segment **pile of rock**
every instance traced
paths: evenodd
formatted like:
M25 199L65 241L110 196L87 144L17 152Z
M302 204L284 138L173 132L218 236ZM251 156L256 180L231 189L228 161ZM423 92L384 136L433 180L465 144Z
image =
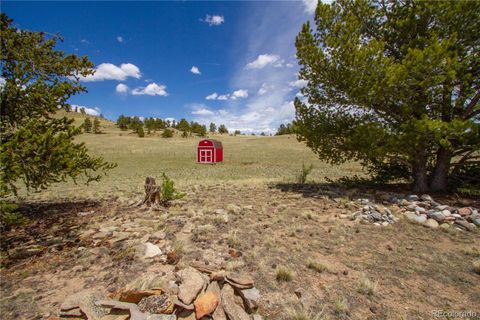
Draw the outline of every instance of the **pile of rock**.
M222 270L216 270L205 265L197 264L192 265L180 271L160 276L153 275L145 276L136 280L125 288L107 297L97 291L85 290L67 298L61 306L60 318L69 318L101 320L197 320L202 319L225 320L262 320L261 316L255 314L261 294L254 286L254 281L250 276L233 273Z
M410 195L404 198L393 197L390 201L396 204L400 207L406 218L412 221L434 229L439 227L442 228L448 228L453 227L457 229L468 231L475 231L480 225L480 216L477 209L470 207L459 208L441 204L433 200L431 196L427 195L423 195L419 197L416 195Z
M351 214L351 218L352 220L368 222L372 223L376 225L380 225L387 226L394 223L396 219L393 215L390 209L386 208L385 206L379 205L373 203L368 199L359 199L354 202L362 205L362 209Z

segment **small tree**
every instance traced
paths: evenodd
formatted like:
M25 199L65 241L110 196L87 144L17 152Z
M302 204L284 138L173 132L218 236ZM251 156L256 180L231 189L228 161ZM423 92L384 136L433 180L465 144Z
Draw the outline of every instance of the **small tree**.
M221 134L228 134L228 130L224 124L221 124L218 129L218 132Z
M129 123L129 118L124 116L123 113L122 116L121 114L117 120L116 124L119 129L123 131L126 131L128 129Z
M173 130L171 130L167 128L163 130L162 135L163 138L169 138L173 137Z
M100 122L98 118L95 118L93 122L93 133L98 134L102 133L101 130Z
M84 131L87 133L91 133L92 131L92 122L88 116L87 118L85 118L83 125Z
M241 133L241 131L239 130L235 130L234 133L234 135L240 135Z
M137 131L138 137L143 138L145 136L145 132L144 131L143 126L139 126L137 129Z
M211 122L213 123L210 123L209 127L209 131L212 133L215 133L217 128L216 127L215 123Z

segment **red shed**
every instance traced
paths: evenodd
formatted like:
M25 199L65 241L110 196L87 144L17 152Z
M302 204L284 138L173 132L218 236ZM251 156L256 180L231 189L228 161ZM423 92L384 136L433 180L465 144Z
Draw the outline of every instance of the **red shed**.
M212 164L214 163L223 162L223 147L221 142L216 140L210 139L203 139L198 143L197 152L197 162L200 163Z

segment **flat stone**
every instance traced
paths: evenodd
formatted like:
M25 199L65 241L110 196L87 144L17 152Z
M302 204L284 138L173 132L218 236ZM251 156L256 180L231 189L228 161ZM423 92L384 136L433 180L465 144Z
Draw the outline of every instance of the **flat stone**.
M60 316L65 317L83 317L84 315L80 308L78 306L77 308L73 308L69 310L64 311L60 311Z
M227 279L230 280L230 281L243 286L253 286L254 284L254 279L248 275L241 274L235 273L231 273L227 274Z
M258 308L258 303L261 297L259 290L254 287L249 289L238 290L239 295L243 298L246 307L249 312Z
M427 219L423 224L424 226L434 229L438 228L439 225L437 221L433 219Z
M160 295L153 295L142 298L138 305L139 309L143 312L147 312L153 314L171 314L173 311L174 304L170 298L168 294L162 294Z
M441 211L450 209L449 208L449 206L447 205L439 205L435 207L435 209Z
M98 300L105 299L105 295L99 292L90 289L86 289L67 297L60 307L61 311L68 311L73 309L78 308L86 315L88 319L97 320L109 313L109 309L103 308L96 305L95 302Z
M251 320L249 315L246 313L244 309L235 303L234 289L229 284L225 284L221 292L221 299L223 308L226 314L230 320Z
M433 201L432 197L430 195L424 194L422 195L421 195L420 199L423 201Z
M444 209L440 211L442 212L441 213L446 217L451 215L451 214L450 210Z
M416 222L417 216L415 213L411 212L406 212L404 215L408 220L412 222Z
M161 250L158 246L151 243L149 242L145 242L147 243L144 243L145 252L144 253L144 258L152 258L162 254L162 252Z
M200 319L205 316L212 314L215 310L216 308L219 303L220 298L215 292L211 291L208 291L198 296L194 303L196 316L197 319Z
M409 201L418 201L419 199L420 198L416 195L409 195L405 198Z
M119 227L111 226L106 226L108 227L103 227L99 229L100 232L109 233L113 232L119 229L117 228Z
M150 235L150 239L161 240L165 239L166 238L166 234L165 232L160 230L161 231L158 231Z
M476 227L473 223L468 223L467 221L463 220L457 220L456 219L455 224L460 226L470 231L475 231Z
M177 320L177 316L175 315L157 314L151 314L146 317L145 320Z
M181 283L179 289L178 298L184 303L188 305L192 303L198 294L204 287L205 283L201 274L195 269L191 267L186 267L188 268L182 270L177 273L181 279Z
M122 290L115 294L115 298L120 301L125 302L134 303L138 304L143 298L154 295L158 295L162 293L162 290Z

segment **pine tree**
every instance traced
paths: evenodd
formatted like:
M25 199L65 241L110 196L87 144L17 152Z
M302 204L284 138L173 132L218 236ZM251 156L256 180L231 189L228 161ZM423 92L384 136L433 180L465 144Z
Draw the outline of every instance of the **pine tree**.
M85 118L83 125L84 131L87 133L91 133L92 131L92 122L88 116L87 118Z
M210 123L209 130L211 133L215 133L217 128L216 127L215 123L211 122L213 123Z
M87 182L101 179L100 172L114 168L115 164L107 163L103 159L90 156L84 144L74 142L74 138L81 133L81 128L75 127L72 119L64 117L60 118L55 116L59 108L66 108L70 96L87 90L79 84L79 76L91 76L93 64L85 57L79 57L55 50L55 45L60 38L56 36L48 36L44 33L17 29L12 20L2 13L0 19L1 77L5 79L5 83L0 90L0 161L2 168L0 175L0 196L16 194L18 184L23 182L28 190L43 190L53 183L66 180L70 176L73 180L81 175L85 176Z
M143 126L139 126L137 129L137 133L139 137L143 138L145 136L145 132L144 131Z
M315 16L315 31L307 21L296 38L297 56L301 67L299 78L308 82L301 91L304 97L295 99L297 135L323 160L336 164L351 160L359 161L381 181L402 178L413 180L413 189L418 192L447 190L449 179L467 165L478 166L480 155L480 63L479 46L480 24L480 1L360 1L338 0L329 5L319 1Z
M102 133L101 132L100 122L98 118L95 118L93 122L93 133L98 134Z
M221 124L218 129L218 131L220 134L224 134L224 133L228 134L228 130L224 124Z

